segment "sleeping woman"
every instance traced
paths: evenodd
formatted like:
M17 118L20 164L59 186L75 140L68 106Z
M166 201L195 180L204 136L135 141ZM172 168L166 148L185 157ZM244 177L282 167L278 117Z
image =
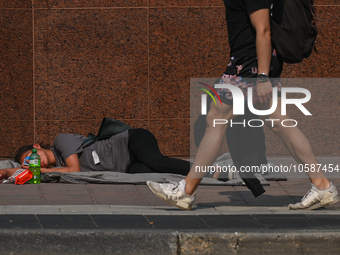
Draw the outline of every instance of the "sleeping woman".
M54 144L51 148L44 148L38 144L24 146L20 148L14 160L22 165L22 167L9 169L0 169L0 180L8 177L14 174L17 169L22 168L28 168L24 163L25 158L31 154L34 147L41 158L41 173L52 172L67 172L110 171L128 173L169 173L187 175L190 169L191 162L165 156L160 152L157 141L153 134L148 130L139 128L140 129L131 129L115 135L108 139L96 141L89 146L83 148L82 144L87 139L85 136L74 134L61 134L56 137Z

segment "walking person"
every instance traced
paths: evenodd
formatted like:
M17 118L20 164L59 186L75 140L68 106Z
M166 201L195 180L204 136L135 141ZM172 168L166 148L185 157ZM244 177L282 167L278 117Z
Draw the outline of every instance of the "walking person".
M269 77L278 77L282 70L282 61L275 56L275 50L271 48L270 17L269 4L268 0L243 0L243 4L238 0L224 0L228 30L228 35L231 52L231 59L226 71L222 76L221 83L237 85L246 95L248 86L253 88L253 103L258 110L265 110L270 108L272 104L272 90L275 86L280 92L280 83L277 79L269 81ZM207 117L206 131L198 149L196 156L190 171L186 178L179 182L159 183L148 181L147 185L155 195L174 206L186 210L190 210L195 197L196 190L205 173L196 171L196 167L212 165L219 153L228 125L219 125L213 126L213 119L224 119L229 121L235 118L232 105L233 100L231 92L226 89L216 89L222 101L222 105L211 103ZM275 119L281 121L270 122L264 121L269 128L280 137L291 154L299 164L318 164L308 140L298 127L285 127L280 124L283 119L289 119L289 117L281 115L281 99L279 94L276 110L268 116L261 116L261 119ZM289 209L315 209L335 203L339 200L337 189L321 172L308 172L312 187L299 203L289 205ZM257 82L242 81L243 77L252 77L251 74L257 76ZM286 126L294 126L293 122L286 121ZM242 148L238 153L242 153Z

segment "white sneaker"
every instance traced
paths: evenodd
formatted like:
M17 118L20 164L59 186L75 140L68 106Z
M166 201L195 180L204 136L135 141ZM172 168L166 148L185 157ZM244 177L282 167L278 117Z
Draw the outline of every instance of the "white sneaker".
M184 179L179 182L169 181L169 183L159 183L151 181L146 182L151 191L157 196L163 200L174 206L175 206L183 210L190 210L192 209L192 205L195 198L195 194L191 196L186 195L185 190L186 183Z
M302 199L301 202L299 202L295 204L290 204L288 207L293 210L300 209L306 209L311 210L333 204L339 201L340 199L338 195L338 192L335 186L331 183L330 182L330 186L328 189L322 190L318 189L314 184L311 184L312 188L308 191Z

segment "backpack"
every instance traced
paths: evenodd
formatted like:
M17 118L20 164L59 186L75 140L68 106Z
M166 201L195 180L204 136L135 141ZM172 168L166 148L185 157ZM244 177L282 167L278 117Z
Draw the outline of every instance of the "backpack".
M286 63L298 63L311 55L316 41L317 31L314 20L315 15L314 0L271 0L271 37L274 49L275 49L278 56Z
M91 133L89 133L86 140L82 143L82 147L85 148L91 145L96 141L103 140L107 139L114 135L118 134L127 130L132 129L132 127L128 125L121 121L113 119L108 117L104 117L98 132L97 136Z
M275 50L278 57L286 63L300 63L305 58L309 57L315 47L315 43L317 34L317 30L314 19L315 17L314 0L270 0L271 5L270 9L271 15L271 39ZM245 8L244 0L238 0L241 6Z

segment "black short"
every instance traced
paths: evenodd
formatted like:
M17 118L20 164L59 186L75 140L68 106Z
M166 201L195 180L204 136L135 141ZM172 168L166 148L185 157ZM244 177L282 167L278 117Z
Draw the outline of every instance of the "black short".
M258 98L256 90L257 65L257 57L231 57L230 61L227 68L219 82L221 84L231 84L236 86L240 88L243 92L246 100L248 87L253 87L253 102L254 106L258 101ZM279 92L280 92L281 88L281 84L278 77L279 77L282 71L283 67L283 62L276 57L275 51L273 51L269 76L271 80L273 87L277 87ZM216 90L220 97L222 102L231 106L233 97L231 92L227 89L216 89ZM280 96L280 93L277 94Z

